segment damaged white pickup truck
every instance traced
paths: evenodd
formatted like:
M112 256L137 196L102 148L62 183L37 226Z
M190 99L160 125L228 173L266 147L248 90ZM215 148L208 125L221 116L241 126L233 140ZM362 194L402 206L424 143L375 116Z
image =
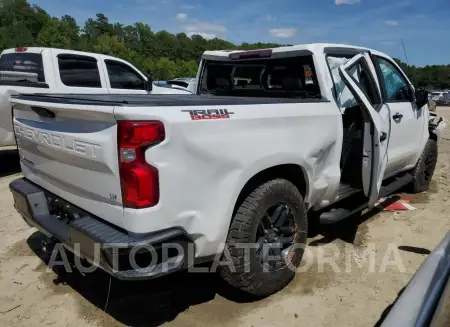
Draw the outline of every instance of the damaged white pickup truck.
M438 143L444 123L441 118L430 116L427 104L427 92L413 87L405 74L390 56L370 49L332 44L312 44L251 51L212 51L204 53L198 74L197 95L12 95L14 123L24 177L10 184L16 208L27 222L71 250L78 248L78 254L120 279L140 279L153 278L222 256L231 260L219 266L220 275L233 286L257 296L267 296L279 290L289 283L301 261L307 237L308 217L315 217L325 224L337 222L365 208L372 208L378 199L401 188L416 192L427 191L436 165ZM149 267L142 263L151 262L149 252L133 251L136 245L152 246L157 258ZM138 255L140 266L130 265L129 254ZM94 244L101 244L100 260L94 258ZM164 244L178 244L177 251L164 251Z

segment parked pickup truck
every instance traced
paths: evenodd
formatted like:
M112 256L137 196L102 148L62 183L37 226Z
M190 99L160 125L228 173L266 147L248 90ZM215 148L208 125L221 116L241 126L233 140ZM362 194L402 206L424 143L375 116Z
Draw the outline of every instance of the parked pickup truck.
M416 192L427 191L434 172L438 153L437 148L444 122L437 116L430 116L427 105L428 92L413 87L407 77L391 57L377 51L358 47L329 44L312 44L251 51L207 51L203 55L197 78L197 95L15 95L11 97L14 115L14 128L18 143L24 177L10 183L16 208L28 223L72 250L81 243L80 256L94 262L94 244L101 244L101 259L96 263L112 275L122 279L154 278L198 263L223 258L214 265L228 284L256 296L267 296L279 290L289 283L301 261L307 237L308 217L324 224L332 224L376 204L377 200L401 188ZM125 260L130 253L141 255L140 262L144 262L144 253L133 251L136 245L153 246L158 259L151 267L139 268ZM163 254L164 244L177 244L181 250ZM114 265L113 250L120 252L119 265Z
M178 94L188 94L188 91L159 87L147 82L147 77L131 64L123 60L113 57L100 54L48 48L20 48L3 50L0 56L0 147L14 145L15 143L12 125L11 108L9 102L10 94L27 93L84 93L95 94L104 93L127 94L163 94L167 93Z
M196 93L196 78L175 78L175 79L167 81L167 85L173 88L181 89L182 90L187 90L191 93Z

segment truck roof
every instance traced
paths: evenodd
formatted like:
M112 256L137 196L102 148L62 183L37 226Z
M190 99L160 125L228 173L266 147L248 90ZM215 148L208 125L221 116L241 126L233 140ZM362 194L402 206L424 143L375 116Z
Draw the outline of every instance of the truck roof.
M6 49L2 51L2 54L15 53L41 53L46 50L55 50L64 51L65 53L77 55L91 56L93 55L100 56L104 59L109 59L128 63L127 62L119 58L102 54L100 53L89 52L79 51L67 49L56 48L42 47L19 47L17 48L12 48ZM21 48L21 51L16 50Z
M137 72L145 79L147 80L147 76L145 76L142 72L129 62L126 61L120 58L102 54L100 53L88 52L57 48L41 47L20 47L16 48L11 48L3 50L0 54L23 53L30 53L41 54L45 51L48 51L49 54L51 50L56 50L65 54L69 54L81 56L88 56L92 57L94 56L102 60L113 60L117 62L120 62L129 66L133 68Z
M310 44L302 44L298 45L284 46L272 48L266 48L272 50L272 53L300 52L309 53L322 53L326 50L330 50L337 49L335 50L343 49L363 51L369 51L373 53L382 55L387 56L387 55L376 50L368 48L350 45L329 43L314 43ZM228 57L230 54L243 52L243 50L218 50L214 51L205 51L203 55L205 57ZM254 50L248 50L251 51L256 51Z

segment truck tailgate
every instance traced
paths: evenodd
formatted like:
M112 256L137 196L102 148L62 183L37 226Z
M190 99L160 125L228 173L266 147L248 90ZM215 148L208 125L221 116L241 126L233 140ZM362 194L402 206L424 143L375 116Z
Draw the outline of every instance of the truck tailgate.
M11 99L13 106L13 123L21 160L21 165L23 173L26 178L71 203L93 214L118 226L123 228L123 211L117 151L117 126L114 114L114 106L95 106L40 102L15 99Z

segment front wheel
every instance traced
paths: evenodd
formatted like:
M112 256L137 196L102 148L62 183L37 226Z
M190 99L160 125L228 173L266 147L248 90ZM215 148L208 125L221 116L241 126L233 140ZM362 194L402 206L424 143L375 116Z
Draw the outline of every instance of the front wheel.
M289 181L282 179L275 179L262 184L251 193L242 203L233 217L227 239L227 248L232 264L219 267L219 273L226 282L242 291L258 297L266 297L284 288L292 279L295 275L295 271L302 259L307 239L307 216L303 199L297 188Z
M437 142L432 139L428 139L425 147L418 161L416 167L412 170L413 180L410 186L411 193L418 193L426 191L429 189L429 186L433 176L437 162L438 154Z

